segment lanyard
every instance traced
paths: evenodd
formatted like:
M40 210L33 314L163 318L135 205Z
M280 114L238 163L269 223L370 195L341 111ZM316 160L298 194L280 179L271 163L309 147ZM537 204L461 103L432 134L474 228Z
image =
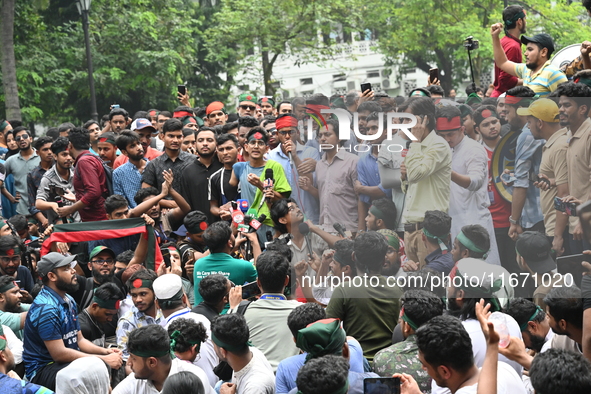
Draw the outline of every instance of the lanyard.
M260 299L280 300L287 300L287 299L284 295L278 294L273 295L269 294L264 294L260 296Z

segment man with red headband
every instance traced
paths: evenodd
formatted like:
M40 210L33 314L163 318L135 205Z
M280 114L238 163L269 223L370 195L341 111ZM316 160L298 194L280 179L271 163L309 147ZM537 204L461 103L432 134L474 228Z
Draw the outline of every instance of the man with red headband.
M239 104L237 108L238 115L241 117L244 116L251 116L255 117L256 106L257 101L257 97L249 93L242 93L238 98Z
M215 101L211 103L206 107L206 115L208 122L208 126L211 127L218 125L225 125L228 119L228 115L226 111L223 102Z
M298 206L305 212L306 218L312 220L313 224L318 224L319 214L319 209L318 200L307 191L303 190L299 187L299 179L303 177L307 178L309 183L313 184L313 173L315 170L316 162L320 160L320 153L312 147L301 145L296 138L298 131L297 127L298 123L297 119L291 114L284 114L279 116L275 122L279 141L279 145L269 153L269 159L273 160L281 164L292 190L292 198L294 198Z
M526 32L526 11L522 6L516 5L512 5L505 8L503 12L503 18L505 35L500 41L503 49L509 61L516 63L522 63L522 55L520 36ZM490 97L497 97L518 84L518 78L501 70L496 64L495 66L495 72L494 89Z
M115 161L117 157L117 151L116 140L117 136L112 132L107 132L100 135L98 139L98 152L99 156L109 167L113 168Z
M488 158L485 150L479 142L465 136L464 129L461 125L461 112L456 106L447 106L437 109L436 120L437 133L447 141L452 151L452 159L449 214L452 218L451 235L454 240L463 226L471 224L480 224L488 231L491 242L491 247L487 259L489 263L500 264L496 243L492 217L488 208L490 202L487 191L488 185Z

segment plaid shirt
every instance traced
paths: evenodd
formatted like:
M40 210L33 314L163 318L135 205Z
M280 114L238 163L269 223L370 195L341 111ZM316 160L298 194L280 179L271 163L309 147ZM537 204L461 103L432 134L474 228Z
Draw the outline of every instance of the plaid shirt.
M142 175L135 165L128 161L115 169L113 173L113 183L114 193L123 196L127 199L128 203L131 208L135 208L137 205L134 199L137 192L141 187L142 179ZM144 159L148 162L150 160Z
M129 357L129 353L127 347L128 336L130 332L137 328L152 324L160 324L163 328L166 324L166 319L164 318L160 309L157 310L155 319L141 312L134 306L131 310L121 317L118 322L116 331L117 341L119 348L123 354L123 358L126 362Z
M34 215L42 211L36 208L35 204L37 192L42 178L47 170L43 168L39 165L40 166L35 167L32 171L27 174L27 178L28 200L29 207L28 209L30 214Z

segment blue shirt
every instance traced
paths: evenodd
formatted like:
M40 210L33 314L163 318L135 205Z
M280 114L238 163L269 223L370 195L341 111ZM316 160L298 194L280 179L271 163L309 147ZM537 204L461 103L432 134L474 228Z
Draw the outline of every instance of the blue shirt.
M454 266L453 258L451 252L451 248L448 244L448 249L447 253L443 254L440 248L425 257L426 267L430 268L437 271L448 275Z
M129 161L120 166L113 171L113 183L114 193L126 197L130 208L135 208L137 205L134 199L137 192L141 187L142 179L142 175L134 164Z
M27 381L12 378L7 375L0 373L0 392L4 394L54 394L54 392L42 386L25 382Z
M299 371L304 364L306 359L307 353L304 353L286 358L279 363L276 373L276 393L278 394L289 393L292 389L296 388L296 379ZM363 362L363 351L358 341L354 339L347 339L350 351L350 372L364 373Z
M357 164L358 179L363 186L378 186L386 195L388 199L392 199L392 193L391 189L384 189L381 185L381 181L378 168L378 159L373 154L369 153L368 154L361 156ZM358 198L363 202L367 204L371 204L371 197L361 193Z
M31 379L35 376L38 370L53 362L54 362L46 346L45 341L62 339L65 347L70 349L79 350L78 343L78 333L80 328L77 316L77 308L74 299L68 294L63 298L48 286L44 286L33 302L27 315L24 330L24 343L23 360L25 364L27 378Z
M536 178L540 171L540 166L542 155L542 149L546 140L536 140L527 126L524 126L522 133L517 137L515 160L515 168L514 172L516 179L514 183L514 187L527 188L527 194L521 217L521 226L524 228L530 228L544 219L540 202L540 192L539 188L535 187L530 179Z
M281 164L292 190L291 198L294 198L298 206L303 209L307 219L311 219L314 224L318 224L319 216L319 203L317 199L308 192L299 188L298 183L299 176L294 164L294 171L292 171L292 166L288 158L281 149L281 144L269 153L269 159L273 160ZM321 158L320 152L317 149L297 143L296 151L298 156L302 161L310 157L318 162Z
M258 189L257 187L249 183L247 178L248 174L252 173L259 177L260 177L264 170L265 166L257 167L251 167L248 162L238 162L233 165L233 169L236 176L239 180L239 183L241 191L241 198L246 199L251 207L255 199L256 193Z

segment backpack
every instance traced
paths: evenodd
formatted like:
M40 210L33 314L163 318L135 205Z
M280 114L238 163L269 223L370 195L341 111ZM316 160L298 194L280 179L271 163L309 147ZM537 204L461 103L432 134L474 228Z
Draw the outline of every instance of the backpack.
M91 153L86 153L81 156L87 156L89 155L94 157L99 160L103 168L105 175L106 183L107 185L108 195L104 197L106 197L110 196L114 194L113 181L113 169L106 164L101 158Z

